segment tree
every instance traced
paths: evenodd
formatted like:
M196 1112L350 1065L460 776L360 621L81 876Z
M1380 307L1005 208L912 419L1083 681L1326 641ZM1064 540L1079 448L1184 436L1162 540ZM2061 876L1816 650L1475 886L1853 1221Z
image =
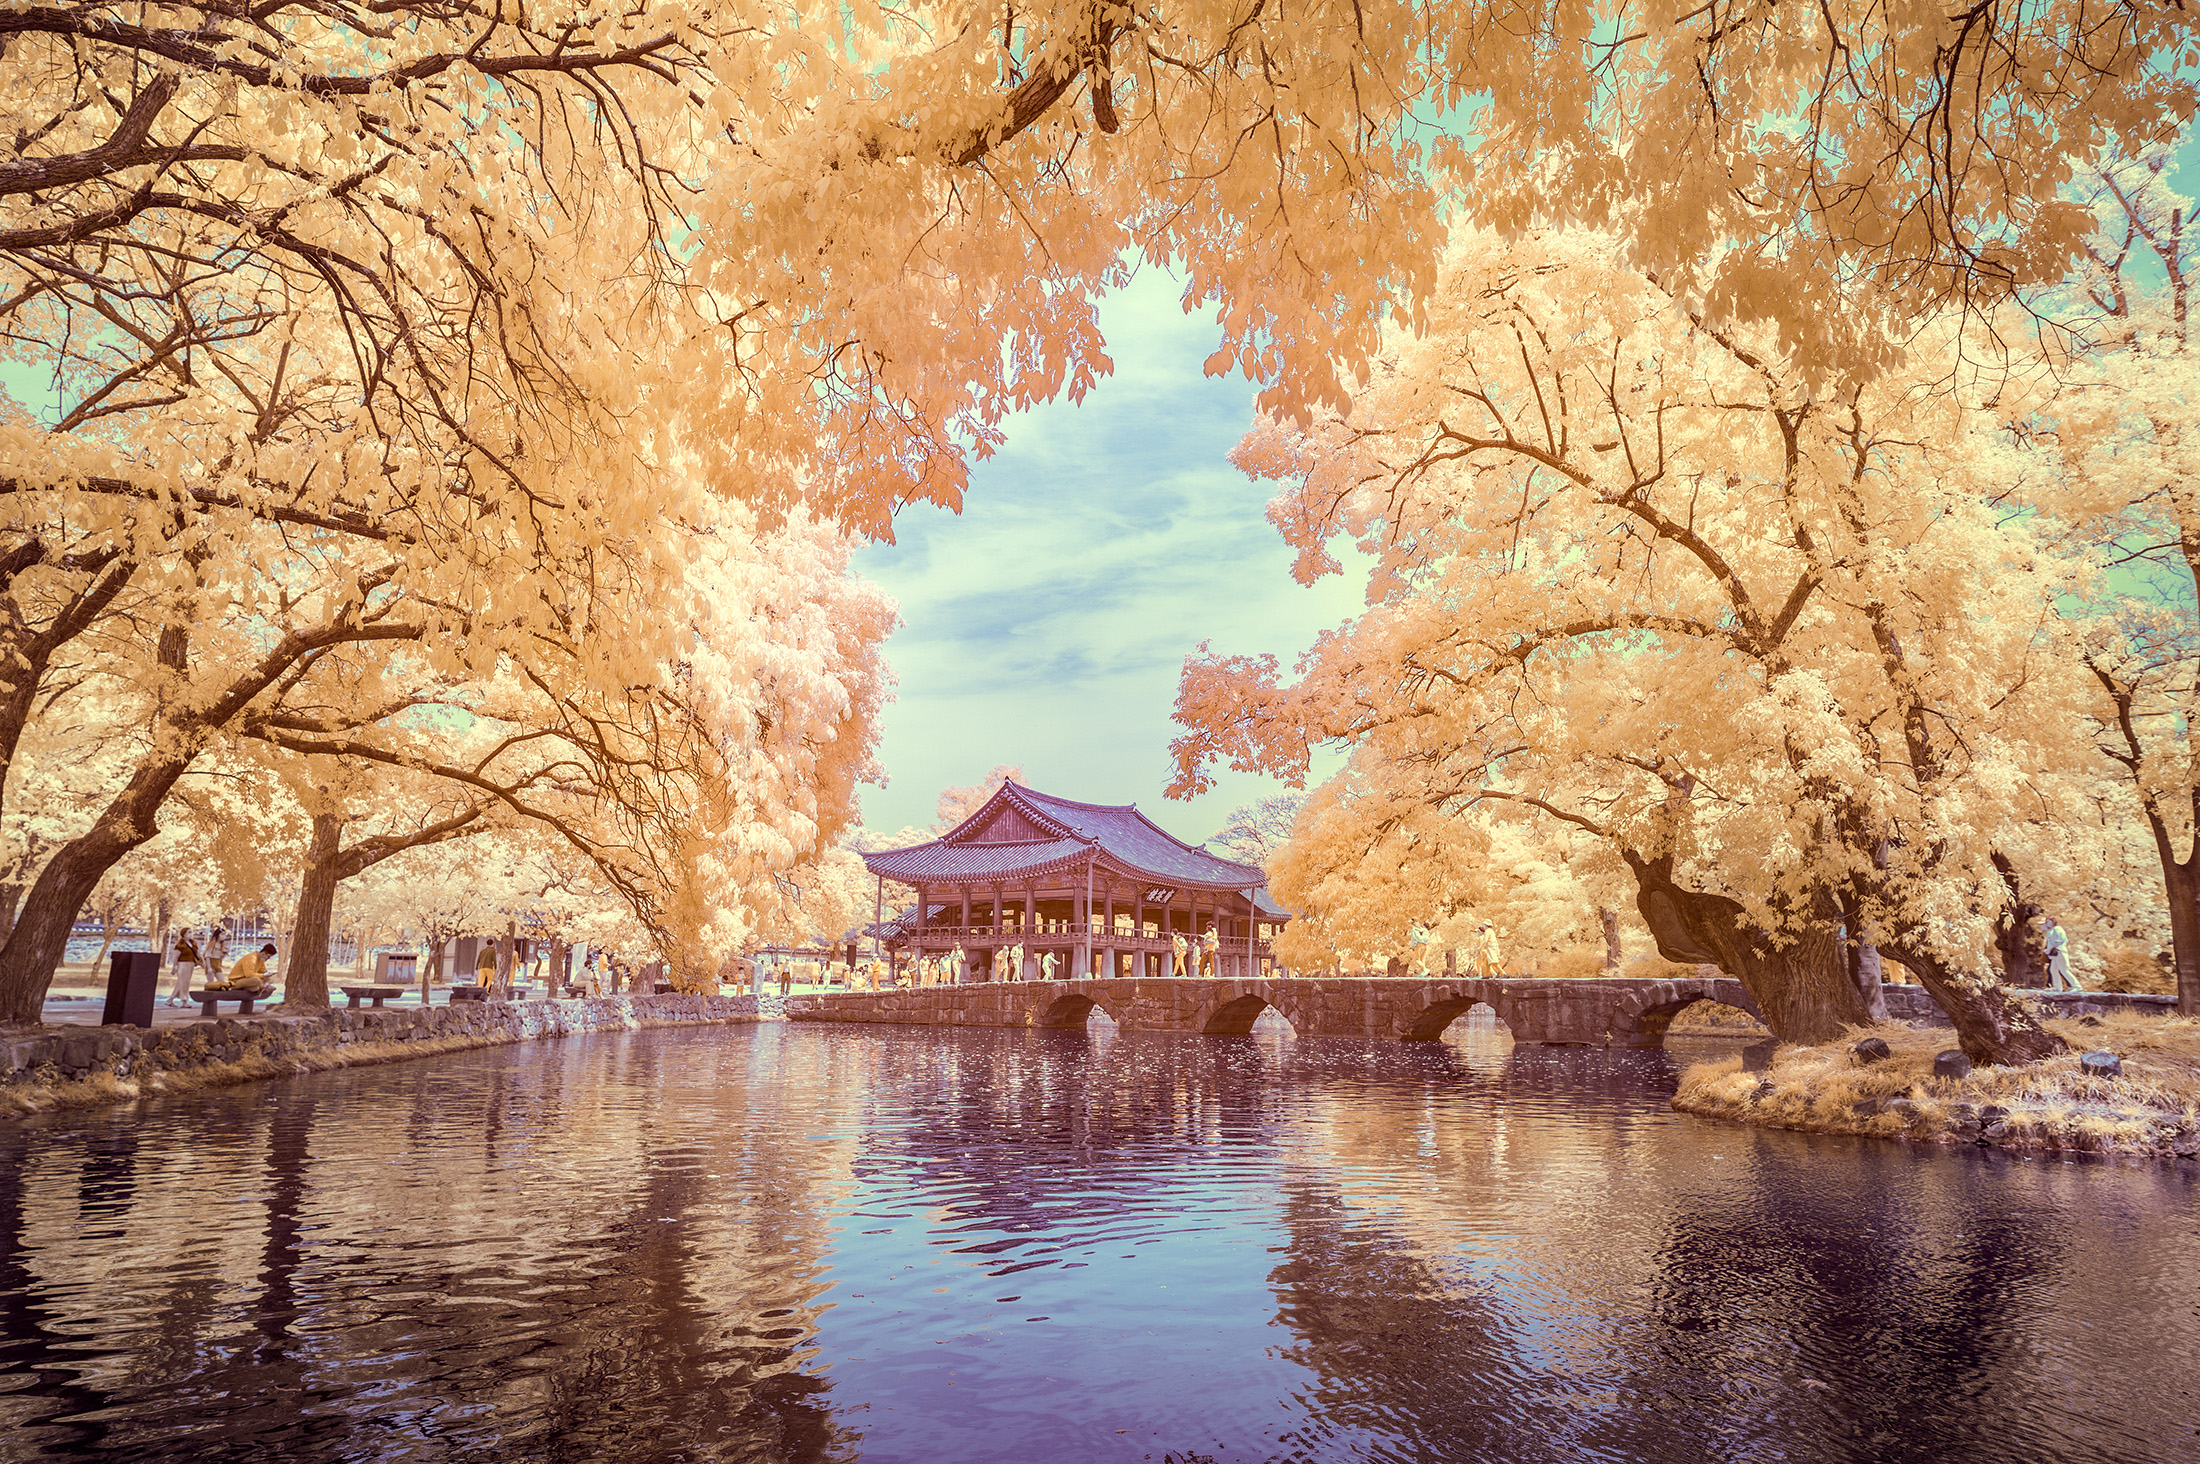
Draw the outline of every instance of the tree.
M1336 568L1325 539L1346 530L1375 561L1368 614L1321 639L1287 686L1273 657L1193 656L1183 674L1175 794L1199 790L1208 761L1299 778L1313 741L1333 738L1364 750L1356 766L1403 804L1530 809L1602 841L1632 874L1638 908L1668 960L1716 963L1742 980L1784 1040L1823 1041L1869 1016L1848 929L1918 972L1976 1062L2029 1060L2062 1046L1988 971L1982 951L2006 893L1996 854L2021 866L2056 844L2087 849L2109 836L2098 760L2071 730L2074 662L2047 652L2063 632L2054 603L2083 573L2001 503L2039 465L2004 430L2028 398L2025 380L1966 367L1951 332L1910 371L1824 393L1767 332L1730 333L1614 258L1609 238L1566 234L1460 247L1425 339L1399 339L1349 414L1301 431L1270 421L1239 449L1240 465L1288 484L1271 511L1309 577Z
M943 790L937 801L934 834L943 834L952 830L973 815L1006 783L1023 781L1023 770L1018 766L1002 764L996 766L975 784L951 786Z
M2160 147L2106 161L2089 189L2098 224L2087 262L2056 313L2071 343L2053 410L2034 425L2061 450L2066 472L2043 483L2031 501L2104 565L2083 656L2099 693L2090 710L2102 750L2122 771L2152 843L2165 886L2181 1013L2200 1013L2200 770L2192 738L2193 716L2200 711L2200 491L2196 491L2194 412L2200 405L2200 366L2188 334L2195 247L2188 237L2190 202L2167 185L2168 150Z
M0 425L0 784L60 665L93 646L145 743L86 828L47 855L0 955L0 1020L30 1020L75 911L112 864L152 836L177 780L224 740L297 717L335 745L372 719L322 699L315 671L335 649L411 645L443 667L534 666L543 653L607 705L687 658L682 623L649 614L693 562L675 541L721 500L758 508L757 533L800 504L873 534L906 502L959 502L969 454L989 451L1007 412L1085 389L1107 368L1094 307L1134 253L1184 270L1188 304L1217 307L1225 334L1211 368L1247 371L1279 414L1338 407L1386 319L1415 320L1436 272L1444 199L1418 124L1498 85L1488 156L1537 158L1546 194L1474 185L1477 207L1599 207L1618 219L1675 217L1659 157L1741 238L1707 296L1746 321L1796 297L1782 271L1923 268L1930 298L2061 244L2036 182L2102 138L2190 112L2190 87L2163 66L2191 23L2176 10L2078 8L1936 17L1915 43L1876 10L1662 17L1639 34L1596 11L1366 4L1301 12L1202 0L1141 11L1087 0L1034 10L815 8L651 0L605 13L564 2L484 13L422 1L17 7L0 20L0 123L19 144L0 170L0 327L41 383ZM807 815L744 844L737 784L701 821L764 879L825 846ZM680 858L666 909L708 909L702 859ZM1947 165L1985 149L2007 164L1984 190ZM1860 205L1848 170L1878 160L1888 178ZM1528 75L1553 104L1524 113L1509 100ZM1638 242L1671 253L1668 224Z
M1500 805L1447 810L1383 775L1373 748L1309 795L1290 837L1268 864L1272 893L1295 912L1278 942L1278 957L1287 965L1322 969L1336 963L1381 968L1392 957L1442 970L1442 951L1471 946L1483 919L1500 928L1509 969L1522 970L1602 937L1599 903L1617 903L1626 872L1577 828Z
M1295 791L1285 791L1237 808L1207 841L1234 861L1266 867L1291 836L1294 824L1306 802L1306 794Z

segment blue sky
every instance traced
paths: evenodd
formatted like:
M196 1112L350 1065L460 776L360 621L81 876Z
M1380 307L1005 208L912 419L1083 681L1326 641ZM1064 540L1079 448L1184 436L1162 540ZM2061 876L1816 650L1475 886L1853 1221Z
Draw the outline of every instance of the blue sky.
M1263 513L1274 486L1252 483L1225 458L1252 421L1253 385L1239 378L1206 379L1202 364L1221 336L1210 317L1183 314L1178 283L1148 268L1102 306L1102 321L1115 370L1079 405L1051 403L1014 418L1003 450L974 468L963 513L913 509L896 520L897 543L864 546L855 566L899 600L904 624L886 647L901 684L885 714L881 754L890 782L863 792L864 824L877 831L930 822L942 787L973 782L999 763L1019 764L1035 787L1093 802L1136 802L1155 821L1193 842L1211 835L1233 808L1283 785L1224 771L1214 791L1186 804L1163 800L1177 676L1184 657L1206 638L1221 652L1276 651L1288 660L1320 630L1358 612L1363 578L1331 576L1309 590L1290 578L1290 554Z

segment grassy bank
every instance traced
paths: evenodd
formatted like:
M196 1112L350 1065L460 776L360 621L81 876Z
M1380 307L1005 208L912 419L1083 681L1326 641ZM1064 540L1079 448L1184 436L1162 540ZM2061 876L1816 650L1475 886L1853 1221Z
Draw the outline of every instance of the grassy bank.
M295 1049L277 1057L252 1052L232 1060L211 1060L189 1067L149 1071L140 1076L121 1076L107 1070L68 1075L49 1070L21 1083L0 1087L0 1119L132 1101L140 1098L230 1087L261 1080L353 1067L371 1066L527 1040L501 1031L401 1042L357 1042L335 1047Z
M528 1041L665 1026L757 1021L760 1005L755 998L674 994L510 1003L469 1003L433 1008L335 1008L309 1016L284 1013L173 1022L146 1028L78 1024L0 1029L0 1118L52 1112L341 1068L366 1066Z
M1842 1041L1820 1047L1782 1047L1764 1072L1745 1072L1740 1055L1687 1068L1672 1104L1681 1111L1801 1131L1870 1135L1926 1142L1972 1142L2013 1149L2135 1154L2189 1160L2200 1153L2200 1020L2118 1014L2048 1022L2073 1048L2064 1055L2024 1067L1981 1067L1962 1079L1933 1077L1934 1055L1955 1045L1952 1031L1891 1026L1854 1030ZM2080 1066L2083 1053L2112 1051L2123 1063L2120 1077L2091 1076ZM1852 1047L1868 1035L1886 1041L1893 1055L1874 1064L1860 1061Z

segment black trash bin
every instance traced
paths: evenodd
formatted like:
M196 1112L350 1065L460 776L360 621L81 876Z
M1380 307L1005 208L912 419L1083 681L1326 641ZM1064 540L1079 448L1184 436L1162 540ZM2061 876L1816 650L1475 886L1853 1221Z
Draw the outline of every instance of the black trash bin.
M162 957L156 952L113 952L110 958L110 973L102 1019L105 1025L125 1024L148 1028L152 1026Z

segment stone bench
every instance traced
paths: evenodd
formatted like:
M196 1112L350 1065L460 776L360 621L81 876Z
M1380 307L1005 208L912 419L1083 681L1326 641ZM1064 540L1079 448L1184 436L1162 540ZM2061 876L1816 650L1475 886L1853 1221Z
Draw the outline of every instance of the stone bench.
M192 998L199 1002L202 1017L211 1018L218 1016L218 1003L226 999L240 1002L239 1015L251 1015L254 1001L266 999L271 993L266 990L197 989L191 992Z
M486 1002L489 998L489 987L478 986L455 986L450 989L449 997L450 1003L467 1002Z
M373 986L358 987L352 986L340 986L339 990L345 995L351 1008L357 1008L363 999L370 999L372 1007L379 1008L383 1006L385 999L403 995L406 988Z

